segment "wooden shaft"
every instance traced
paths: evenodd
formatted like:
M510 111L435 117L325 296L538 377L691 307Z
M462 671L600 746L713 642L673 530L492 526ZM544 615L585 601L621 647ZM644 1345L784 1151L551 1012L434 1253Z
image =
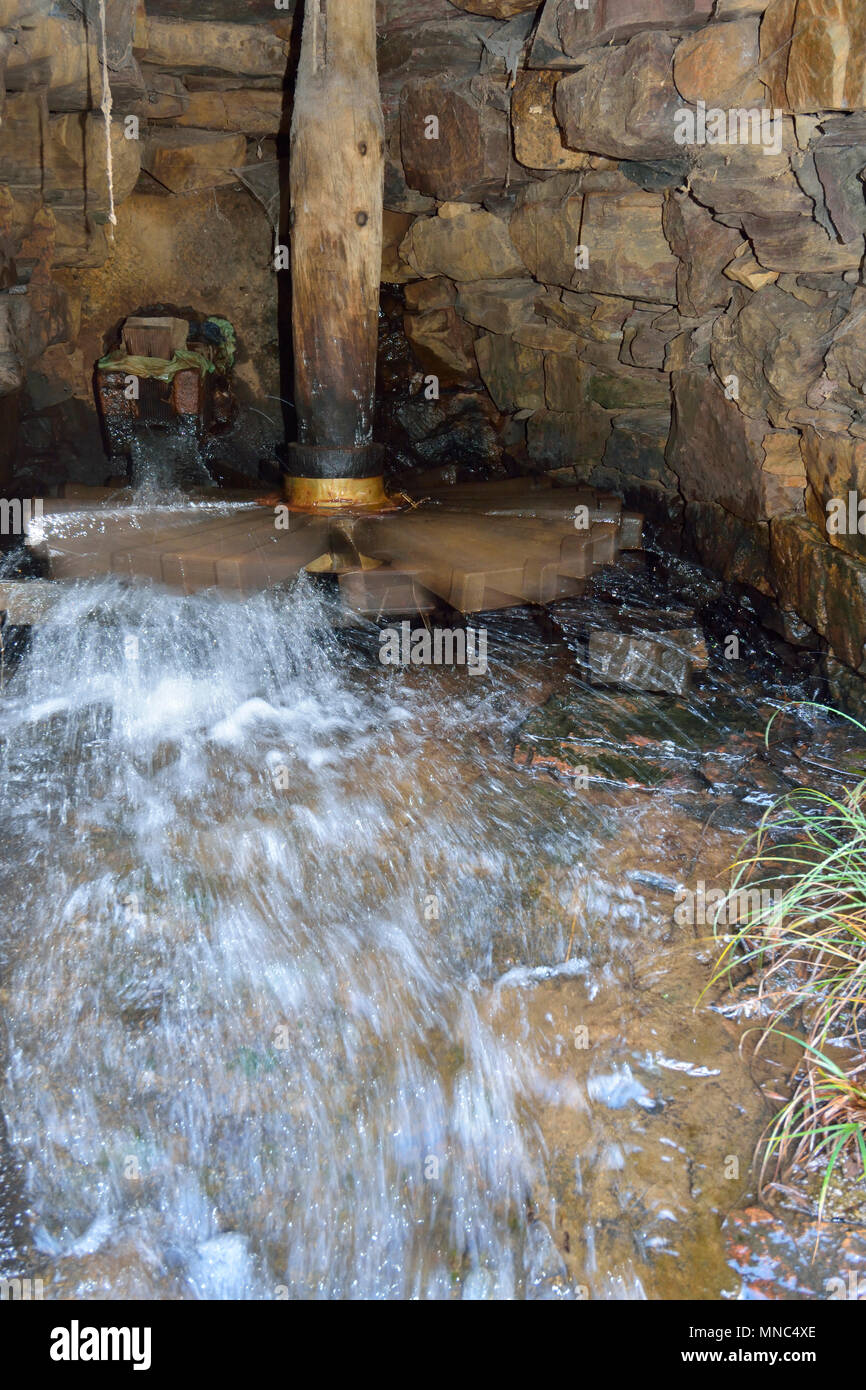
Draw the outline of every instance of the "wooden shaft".
M307 476L364 477L381 472L372 445L381 262L384 164L384 127L379 91L376 52L376 0L306 0L290 142L290 208L295 388L300 466L290 470Z

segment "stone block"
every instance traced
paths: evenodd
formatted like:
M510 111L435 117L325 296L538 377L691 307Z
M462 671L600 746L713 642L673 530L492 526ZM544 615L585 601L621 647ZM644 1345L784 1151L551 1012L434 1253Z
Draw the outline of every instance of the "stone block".
M499 279L510 280L524 276L526 268L510 235L508 225L501 219L493 214L466 204L443 204L436 217L415 220L400 250L401 255L422 277L445 276L459 282Z

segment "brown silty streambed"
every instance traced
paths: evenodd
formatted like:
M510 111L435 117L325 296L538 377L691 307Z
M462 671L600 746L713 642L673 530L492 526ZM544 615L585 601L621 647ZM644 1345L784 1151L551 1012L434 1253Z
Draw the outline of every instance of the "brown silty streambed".
M290 594L231 604L207 594L185 599L110 582L75 586L36 635L6 687L0 712L4 785L0 996L4 1025L3 1273L42 1277L46 1297L702 1298L758 1296L741 1244L734 1259L724 1220L753 1199L752 1151L773 1109L760 1086L779 1086L780 1066L750 1061L737 999L699 1003L715 955L711 924L675 921L677 887L727 883L726 868L772 798L800 780L828 779L851 739L813 712L785 715L769 754L762 745L764 722L781 702L814 695L809 657L768 645L748 612L711 588L720 629L740 624L744 659L727 665L711 635L711 665L688 696L650 696L586 686L567 637L573 612L563 604L557 633L526 609L489 619L489 672L382 667L376 628L338 630L328 598L305 580ZM623 608L683 600L657 577L600 576L595 593ZM833 1264L810 1250L800 1296L819 1296Z

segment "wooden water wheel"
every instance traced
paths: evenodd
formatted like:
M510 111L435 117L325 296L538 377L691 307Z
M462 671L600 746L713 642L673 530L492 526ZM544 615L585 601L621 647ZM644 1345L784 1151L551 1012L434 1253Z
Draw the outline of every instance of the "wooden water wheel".
M295 513L285 507L262 507L253 494L217 494L185 507L141 507L106 490L72 489L65 499L47 504L43 517L31 531L30 543L43 554L53 579L68 580L111 575L163 585L186 594L212 588L242 596L286 583L302 570L336 574L345 607L364 615L424 612L444 603L466 614L529 603L541 604L581 592L584 582L601 565L615 561L620 551L642 547L642 518L624 510L616 497L580 487L557 487L548 479L516 479L443 488L399 512L331 515Z

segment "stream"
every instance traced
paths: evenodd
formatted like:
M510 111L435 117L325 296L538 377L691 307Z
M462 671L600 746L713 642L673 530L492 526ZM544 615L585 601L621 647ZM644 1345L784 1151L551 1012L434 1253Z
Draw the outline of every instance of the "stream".
M762 756L764 723L781 701L813 694L793 659L774 686L757 656L732 675L717 659L689 697L628 697L586 686L567 647L526 609L488 616L488 672L382 666L374 625L347 626L327 589L303 577L292 589L240 602L106 580L70 585L8 677L0 705L0 1064L0 1274L42 1278L46 1298L247 1299L735 1298L743 1294L722 1233L726 1214L748 1203L753 1149L772 1111L740 1046L743 1020L699 1000L715 957L710 925L680 926L673 915L677 885L721 882L747 832L832 728L819 720L792 719L775 762ZM598 755L628 747L660 776L624 777L595 758L589 786L518 750L543 748L549 711L563 711Z

